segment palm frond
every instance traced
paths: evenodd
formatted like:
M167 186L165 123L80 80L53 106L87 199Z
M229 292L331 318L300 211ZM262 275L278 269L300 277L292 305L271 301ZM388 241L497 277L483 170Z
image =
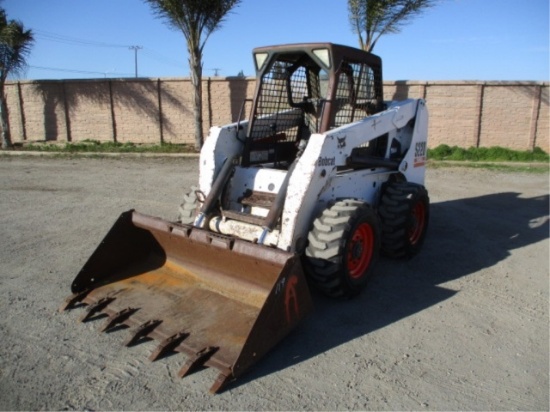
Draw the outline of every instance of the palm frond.
M26 61L31 49L34 39L32 31L25 29L22 23L16 20L7 20L5 11L0 8L0 79L4 80L9 74L13 74L18 72L26 67Z
M149 4L156 15L167 22L170 26L183 32L188 43L201 52L210 34L220 28L227 15L241 0L144 0Z
M361 48L371 51L380 37L385 34L396 33L400 32L402 26L408 23L413 17L418 15L427 9L435 5L436 0L348 0L348 6L349 18L352 29L358 36ZM363 41L363 33L365 33L365 38Z

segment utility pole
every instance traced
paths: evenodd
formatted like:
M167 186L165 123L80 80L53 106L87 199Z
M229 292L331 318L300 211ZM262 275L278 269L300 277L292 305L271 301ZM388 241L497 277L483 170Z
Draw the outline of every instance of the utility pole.
M138 75L138 65L137 54L138 50L139 50L143 48L142 46L137 46L130 46L129 48L130 50L134 50L135 56L135 76L137 79Z

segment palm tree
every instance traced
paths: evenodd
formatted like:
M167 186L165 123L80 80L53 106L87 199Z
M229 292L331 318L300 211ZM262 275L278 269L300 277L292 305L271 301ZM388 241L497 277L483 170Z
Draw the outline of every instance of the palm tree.
M219 28L228 12L234 7L239 4L241 0L145 0L157 15L166 20L170 26L181 31L186 39L189 56L189 64L191 76L191 80L194 90L195 146L196 151L201 149L203 141L202 122L202 62L203 50L207 40L212 33Z
M5 10L0 7L0 113L2 149L6 149L12 147L10 132L8 124L8 114L4 86L8 75L16 73L21 70L26 66L26 58L30 52L30 49L34 40L31 30L25 30L21 22L14 20L8 21Z
M361 49L371 52L378 40L383 34L398 33L403 25L410 20L413 16L421 14L426 9L435 5L435 0L348 0L349 19L353 30L358 36L359 43Z

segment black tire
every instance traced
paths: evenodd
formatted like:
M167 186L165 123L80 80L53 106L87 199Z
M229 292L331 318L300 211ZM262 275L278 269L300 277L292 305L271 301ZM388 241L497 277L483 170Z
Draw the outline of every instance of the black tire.
M189 192L184 195L183 200L179 207L178 218L178 222L185 224L193 224L199 207L199 203L195 192L198 188L196 186L192 186Z
M393 182L387 186L380 202L379 213L382 224L382 254L394 258L411 258L421 250L427 231L429 219L429 199L427 190L421 185L408 182Z
M379 255L381 239L379 218L371 207L366 203L356 200L341 200L325 210L314 222L313 227L308 236L309 243L306 249L304 260L306 269L312 284L328 296L335 297L349 298L359 293L371 276Z

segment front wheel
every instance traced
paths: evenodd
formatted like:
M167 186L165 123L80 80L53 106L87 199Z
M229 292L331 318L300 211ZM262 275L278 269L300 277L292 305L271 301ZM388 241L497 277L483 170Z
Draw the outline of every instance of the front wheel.
M314 222L313 227L308 236L309 243L305 255L305 266L313 284L325 294L332 297L350 297L359 293L372 275L375 264L378 259L380 247L380 225L378 216L368 204L357 200L341 200L324 211Z
M430 207L428 193L424 186L408 182L395 182L389 184L381 198L379 212L382 225L382 251L386 256L397 258L411 258L420 251L425 238L429 220L429 211Z

